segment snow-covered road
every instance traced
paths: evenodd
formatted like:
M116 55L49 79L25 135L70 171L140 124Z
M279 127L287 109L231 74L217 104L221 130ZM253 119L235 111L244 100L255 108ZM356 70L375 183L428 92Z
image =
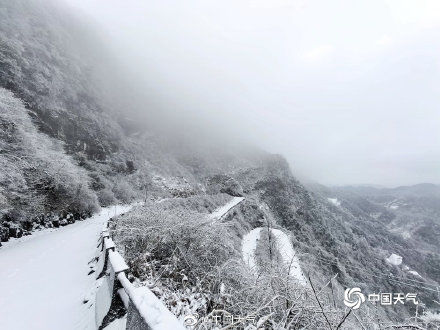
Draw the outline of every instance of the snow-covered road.
M212 219L220 219L225 215L233 208L239 204L244 200L244 197L233 197L229 202L213 211L209 216Z
M0 250L0 329L15 330L43 329L45 330L94 329L94 306L87 308L88 304L83 304L83 300L93 286L96 274L87 275L90 270L88 263L95 255L97 241L104 223L111 217L129 210L131 206L113 206L102 210L94 216L84 221L79 221L71 225L54 230L46 230L16 241L8 242Z
M242 251L243 259L246 265L248 265L250 269L254 271L256 274L257 270L256 265L255 254L257 246L258 241L260 237L261 231L264 228L255 228L243 237L242 246Z
M298 280L301 285L305 286L308 283L301 269L300 265L299 260L294 249L293 248L290 237L282 231L278 229L271 229L272 233L276 240L276 245L285 265L288 266L289 275L294 277Z
M288 269L288 274L297 279L300 284L304 286L308 283L303 273L298 259L294 250L289 235L278 229L270 229L276 241L276 246L285 265ZM243 237L242 246L242 254L244 262L257 274L256 253L257 244L260 238L261 232L264 228L260 227L252 230Z

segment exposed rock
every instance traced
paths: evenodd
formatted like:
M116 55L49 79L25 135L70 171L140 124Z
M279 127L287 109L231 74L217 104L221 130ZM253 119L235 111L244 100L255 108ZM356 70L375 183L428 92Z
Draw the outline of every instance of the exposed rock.
M9 231L9 236L15 238L19 238L23 236L23 231L22 229L18 227L19 226L14 224L10 226Z
M33 228L33 226L34 222L30 220L26 220L28 221L23 221L21 224L22 228L27 231L34 229Z
M75 222L75 220L72 214L70 212L68 215L67 213L66 219L69 224L71 224Z
M5 242L8 241L10 236L9 235L9 228L7 227L0 227L0 238L1 242Z

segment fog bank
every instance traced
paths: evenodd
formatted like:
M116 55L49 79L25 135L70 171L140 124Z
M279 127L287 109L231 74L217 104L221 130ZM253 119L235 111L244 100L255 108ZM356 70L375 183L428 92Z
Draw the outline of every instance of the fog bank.
M281 153L290 161L295 174L326 184L348 184L365 183L385 185L399 185L426 182L440 183L440 137L439 128L440 120L440 62L438 58L440 47L440 4L435 1L386 0L380 1L291 1L287 0L219 1L79 0L66 0L73 9L87 16L99 30L102 37L121 66L132 106L124 111L135 113L146 122L153 118L175 129L203 130L223 134L241 141L253 143L271 152Z

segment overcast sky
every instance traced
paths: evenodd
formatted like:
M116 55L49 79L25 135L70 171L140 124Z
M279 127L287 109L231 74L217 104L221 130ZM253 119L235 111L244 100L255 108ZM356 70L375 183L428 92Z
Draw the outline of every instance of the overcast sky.
M436 0L309 0L160 0L66 0L92 18L102 30L126 69L136 75L146 95L153 95L175 111L176 117L183 116L221 127L240 138L255 143L269 151L283 154L289 161L295 174L326 184L360 184L402 185L423 182L440 183L440 1Z

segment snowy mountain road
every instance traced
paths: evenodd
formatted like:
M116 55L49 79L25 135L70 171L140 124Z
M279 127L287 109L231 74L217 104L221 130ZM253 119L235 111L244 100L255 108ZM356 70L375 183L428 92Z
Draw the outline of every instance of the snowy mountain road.
M87 275L90 270L88 263L95 255L97 241L103 225L110 217L128 210L130 206L117 206L103 209L97 214L86 220L77 222L71 225L54 230L44 230L28 237L5 243L4 247L0 248L0 329L16 330L31 329L42 329L46 330L59 329L95 329L94 308L88 308L89 304L83 304L84 298L93 286L95 279L95 275Z

